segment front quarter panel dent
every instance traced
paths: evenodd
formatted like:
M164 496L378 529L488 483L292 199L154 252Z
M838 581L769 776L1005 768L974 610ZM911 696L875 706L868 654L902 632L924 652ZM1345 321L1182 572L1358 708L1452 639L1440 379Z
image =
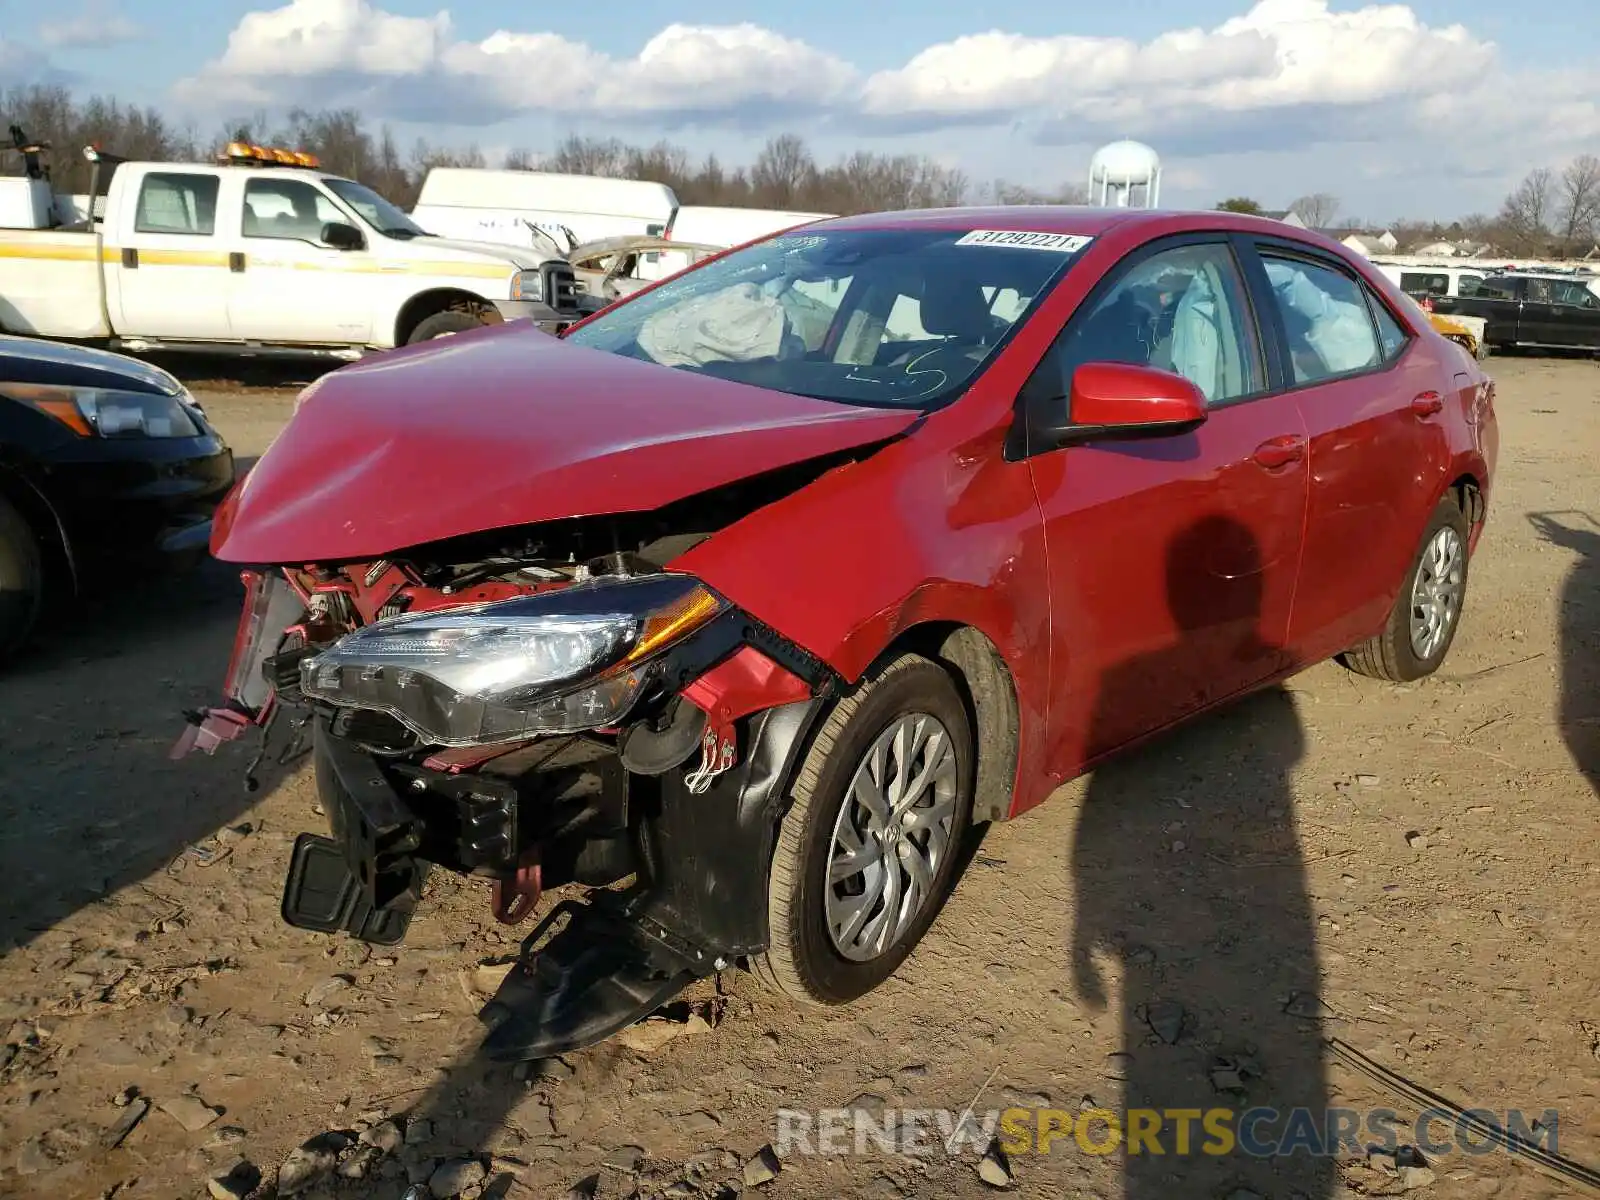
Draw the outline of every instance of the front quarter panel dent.
M941 449L927 425L920 434L891 444L869 459L831 472L807 487L736 522L677 558L672 565L699 577L740 607L825 661L852 685L903 634L921 625L970 626L991 644L1014 685L1015 713L1003 721L1016 727L1015 773L1002 789L986 778L979 794L1003 798L998 816L1019 813L1047 795L1042 759L1049 665L1049 603L1041 581L1042 548L1036 501L1025 465L1002 462L1003 425L952 452Z

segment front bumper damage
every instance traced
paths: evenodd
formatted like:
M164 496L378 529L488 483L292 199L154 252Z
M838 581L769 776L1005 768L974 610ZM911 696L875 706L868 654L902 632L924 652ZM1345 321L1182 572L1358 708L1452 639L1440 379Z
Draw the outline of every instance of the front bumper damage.
M689 984L767 948L767 870L786 786L836 680L826 664L734 609L670 653L666 668L677 685L677 710L658 736L631 738L632 730L606 730L533 742L413 755L384 754L361 710L297 707L292 682L305 648L293 637L276 636L299 620L300 596L247 575L250 592L229 675L228 707L196 713L173 755L214 747L270 720L279 706L295 707L309 726L320 796L330 819L330 835L302 834L295 844L283 893L282 917L294 926L390 945L402 941L431 870L440 867L493 880L495 917L510 925L528 917L544 889L569 888L523 942L519 962L481 1012L488 1058L523 1061L593 1045L652 1012Z

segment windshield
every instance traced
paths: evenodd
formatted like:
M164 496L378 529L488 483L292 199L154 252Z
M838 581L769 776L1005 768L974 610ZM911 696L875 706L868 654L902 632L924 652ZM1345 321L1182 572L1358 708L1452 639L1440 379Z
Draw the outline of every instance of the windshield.
M928 409L953 399L995 354L1010 331L1063 273L1089 239L1057 234L1019 234L1007 244L988 230L845 230L781 234L669 279L648 293L601 314L566 336L577 345L780 391L855 404Z
M398 207L364 185L345 179L325 178L324 182L337 196L357 211L361 217L381 233L391 236L404 238L429 235Z

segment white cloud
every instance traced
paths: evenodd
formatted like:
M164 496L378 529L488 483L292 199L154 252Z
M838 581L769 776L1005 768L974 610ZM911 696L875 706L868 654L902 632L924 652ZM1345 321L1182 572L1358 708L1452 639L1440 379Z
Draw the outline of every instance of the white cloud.
M477 42L460 37L447 10L430 17L400 16L378 7L382 0L291 0L281 8L250 13L233 29L224 52L176 90L198 107L351 104L370 117L435 126L486 126L529 115L567 123L610 122L624 133L693 127L756 134L781 128L812 129L824 137L946 137L954 130L990 127L1036 143L1081 146L1112 136L1138 136L1155 143L1171 161L1221 154L1302 154L1309 148L1354 145L1364 171L1471 171L1523 151L1559 154L1600 133L1600 86L1588 74L1511 70L1494 44L1460 24L1429 26L1407 5L1338 0L1241 0L1242 13L1213 27L1172 30L1147 41L1074 35L1032 38L993 29L922 48L897 67L868 74L837 54L749 23L728 26L670 25L631 56L615 56L552 32L500 30Z
M516 114L534 112L591 117L651 117L661 120L737 124L788 113L815 111L829 100L848 95L858 76L851 66L806 44L750 24L719 27L671 25L652 38L633 59L618 60L554 33L498 31L478 43L456 39L448 11L426 18L397 16L365 0L293 0L281 9L247 14L231 33L224 54L177 88L182 97L261 104L290 98L361 101L389 110L381 115L464 124L490 124Z
M38 28L38 40L46 47L65 50L103 48L136 40L143 36L143 30L135 23L106 4L90 2L77 15L41 22Z

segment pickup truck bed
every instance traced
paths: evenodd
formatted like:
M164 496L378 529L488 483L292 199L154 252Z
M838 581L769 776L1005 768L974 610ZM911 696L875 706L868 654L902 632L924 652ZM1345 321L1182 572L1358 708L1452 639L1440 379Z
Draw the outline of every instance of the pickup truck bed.
M36 327L47 328L49 336L71 339L103 339L112 333L107 322L101 263L102 239L94 232L31 231L26 233L0 230L0 315L0 329L29 333Z

